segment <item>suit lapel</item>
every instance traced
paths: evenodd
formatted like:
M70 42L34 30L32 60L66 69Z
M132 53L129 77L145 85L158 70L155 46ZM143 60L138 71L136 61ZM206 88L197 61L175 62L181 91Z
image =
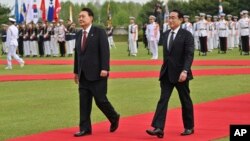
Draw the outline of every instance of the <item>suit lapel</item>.
M94 27L92 26L88 34L87 39L85 45L84 53L86 50L89 46L89 44L94 36Z
M168 53L169 52L168 47L168 38L170 31L169 29L166 33L165 40L164 39L165 49Z

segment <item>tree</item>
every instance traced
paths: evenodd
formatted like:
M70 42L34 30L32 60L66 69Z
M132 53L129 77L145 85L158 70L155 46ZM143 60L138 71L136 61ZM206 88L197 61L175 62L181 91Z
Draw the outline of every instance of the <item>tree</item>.
M0 25L3 24L9 23L8 22L8 20L11 10L10 8L5 6L1 4L0 5Z

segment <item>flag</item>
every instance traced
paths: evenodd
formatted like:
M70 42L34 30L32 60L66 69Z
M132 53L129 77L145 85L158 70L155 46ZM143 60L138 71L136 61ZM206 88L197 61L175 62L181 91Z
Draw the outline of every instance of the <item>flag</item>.
M166 0L165 7L165 13L164 18L168 18L169 16L169 11L168 4L168 0Z
M33 13L33 22L36 24L37 23L39 19L38 14L38 10L36 2L36 0L34 0L33 3L32 7Z
M15 0L15 15L16 23L19 23L19 17L20 15L19 14L18 1L19 0Z
M46 13L45 0L41 0L40 11L41 9L42 15L43 16L41 16L43 21L46 21Z
M110 4L110 0L107 6L107 12L108 20L111 20L112 18Z
M57 21L58 21L59 17L60 9L61 11L61 6L59 0L55 0L55 4L54 15L54 20Z
M223 14L223 10L222 3L221 5L222 0L219 0L219 16L222 12Z
M69 19L73 22L72 9L72 4L70 2L69 13Z
M47 20L50 22L52 22L54 18L54 9L53 0L50 0L50 5L49 6Z
M24 2L22 0L22 4L19 18L19 23L23 23L25 20L26 14L27 10L26 12L26 6Z
M26 24L27 24L33 21L33 7L32 9L33 4L33 0L28 0L27 5L27 9L26 20Z

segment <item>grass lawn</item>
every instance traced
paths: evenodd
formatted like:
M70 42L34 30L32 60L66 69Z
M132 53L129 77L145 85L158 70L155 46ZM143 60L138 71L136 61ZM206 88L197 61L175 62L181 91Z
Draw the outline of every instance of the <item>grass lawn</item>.
M78 126L78 122L79 116L77 87L72 80L52 80L50 81L26 81L0 82L0 140L4 140L10 138L61 128L76 126ZM160 94L159 82L157 78L148 78L134 79L109 79L109 87L108 96L111 102L117 110L124 117L149 112L154 112ZM195 104L240 94L250 92L249 84L250 78L248 75L240 75L222 76L208 76L196 77L190 82L191 90L191 94ZM14 66L14 69L10 71L4 70L4 65L0 69L0 75L9 74L33 74L56 73L72 73L72 65L28 65L21 69L17 66ZM126 50L126 43L116 43L117 48L111 50L111 57L113 60L126 59L135 59L148 60L150 57L144 47L140 43L139 53L137 57L128 57ZM196 51L195 59L249 59L249 56L240 56L238 50L234 49L226 54L217 54L216 50L206 56L198 56ZM130 71L159 70L161 66L111 66L111 71ZM93 108L92 117L93 123L107 120L94 104ZM179 107L180 105L179 99L175 90L169 104L169 108ZM193 69L237 68L229 66L225 67L219 66L194 66ZM162 56L162 47L159 50L160 59ZM228 140L228 138L220 139L220 141ZM1 56L0 59L5 59L6 56ZM67 57L66 59L74 59L71 57ZM39 58L30 58L34 60ZM55 59L62 59L60 58L52 58Z

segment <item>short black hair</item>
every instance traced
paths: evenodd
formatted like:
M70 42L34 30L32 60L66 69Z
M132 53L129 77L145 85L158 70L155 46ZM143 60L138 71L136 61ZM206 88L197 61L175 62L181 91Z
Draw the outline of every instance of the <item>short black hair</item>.
M174 12L178 14L178 18L181 19L182 18L183 20L184 16L183 13L180 11L175 9L170 12Z
M82 8L81 12L82 11L84 11L88 13L88 15L93 17L94 19L94 14L92 10L89 8Z

